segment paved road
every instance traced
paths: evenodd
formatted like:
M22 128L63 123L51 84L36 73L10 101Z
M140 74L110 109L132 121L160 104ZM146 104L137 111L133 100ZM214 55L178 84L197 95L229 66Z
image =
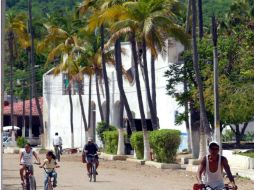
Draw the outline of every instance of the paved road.
M181 170L162 170L151 167L138 165L139 164L122 161L101 161L97 183L89 182L83 165L80 161L80 156L74 155L64 155L63 161L59 163L61 167L57 170L59 183L56 189L63 190L135 190L153 190L157 189L162 190L191 190L192 185L196 182L195 178L195 174ZM4 154L4 174L3 178L4 190L20 190L21 188L18 172L18 155L12 154ZM43 190L43 169L38 168L35 164L35 175L37 182L38 190ZM242 188L239 190L253 190L254 184L250 181L242 178L239 182ZM44 155L40 155L40 158L43 159Z

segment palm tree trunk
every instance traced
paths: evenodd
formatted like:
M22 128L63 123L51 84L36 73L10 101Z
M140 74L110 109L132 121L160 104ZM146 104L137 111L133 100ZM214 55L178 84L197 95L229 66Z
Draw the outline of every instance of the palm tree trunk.
M98 81L99 73L98 75L98 71L97 69L95 73L96 81L96 86L97 98L99 110L101 119L101 121L104 121L104 117L102 107L100 95L99 85Z
M32 25L32 13L31 8L32 10L31 4L31 0L29 0L28 3L29 21L29 29L31 40L31 55L30 53L31 58L32 78L32 86L33 94L35 98L36 105L39 116L40 124L40 134L44 133L43 121L41 108L39 102L37 95L37 92L35 82L35 77L34 60L35 55L34 52L34 31Z
M186 129L188 137L188 151L191 152L192 150L192 137L189 121L189 111L188 100L184 102L185 115L186 119L185 118ZM188 91L187 84L187 80L188 79L184 80L184 93L187 93ZM184 75L186 76L186 69L184 66L184 73L185 73Z
M190 22L191 8L191 0L188 0L188 5L186 19L186 25L185 32L189 34L190 32L191 34L190 29Z
M120 126L118 128L118 144L117 155L124 155L125 153L124 136L123 121L123 117L124 107L122 98L120 96L120 109L119 120Z
M74 148L74 131L73 116L73 107L72 96L71 91L71 87L69 84L69 96L70 110L70 118L71 132L71 148Z
M117 81L120 94L120 98L121 97L125 108L132 132L136 131L135 123L133 119L133 118L129 105L124 89L123 85L122 72L122 65L121 52L121 48L120 39L117 39L115 45L115 57L116 61L115 70L116 68Z
M210 129L206 113L204 98L203 91L203 83L202 83L200 71L198 61L197 38L196 40L196 0L192 0L192 11L193 15L192 32L193 44L192 42L193 48L193 65L195 73L197 85L198 87L199 96L200 112L200 127L203 127L204 129L201 129L201 133L204 130L205 130L205 134L210 138ZM206 155L203 153L206 153L206 142L201 142L203 141L201 140L200 143L200 150L199 159L201 159ZM201 139L202 139L204 138L201 135ZM200 134L203 135L203 133Z
M92 78L90 74L89 76L89 99L88 114L88 130L91 126L91 88Z
M203 20L202 5L202 0L198 0L198 10L199 24L199 37L201 41L203 37L204 36L203 27Z
M13 65L15 60L14 59L13 46L14 40L14 36L13 32L9 32L8 35L8 44L10 52L9 59L10 57L10 87L11 103L11 119L12 133L11 131L12 142L15 142L15 137L14 124L14 120L13 111L14 113L13 106Z
M26 125L24 124L26 124L25 119L25 91L24 90L25 82L26 81L22 80L22 96L23 104L23 108L22 112L23 110L22 117L22 128L23 126L22 131L22 136L25 137L26 137L25 133L26 129Z
M85 113L83 101L82 96L82 91L81 93L82 88L82 84L81 81L78 81L78 92L80 104L82 117L83 118L84 130L87 131L88 129L86 118Z
M185 120L186 130L188 134L188 151L191 152L192 152L193 148L193 143L192 138L193 138L192 134L192 130L191 126L189 122L189 100L186 100L184 104L185 114L186 119ZM186 24L185 31L186 33L190 33L190 23L191 5L191 0L188 0L188 5L186 19ZM188 92L188 83L186 67L186 61L184 64L184 79L183 83L184 89L184 93L187 94Z
M136 86L138 102L139 107L140 111L141 121L143 132L144 138L144 160L150 160L150 145L148 139L147 125L146 123L144 110L142 96L140 82L139 75L138 62L138 58L137 54L136 45L135 33L133 32L131 35L130 39L132 52L134 62L135 70L135 74Z
M30 65L30 82L29 86L30 84L29 89L29 126L28 137L31 138L32 136L32 120L33 122L32 113L32 101L33 93L32 86L33 88L32 81L32 72L31 57L31 51L29 47L27 51L28 53L28 61Z
M152 126L154 130L158 129L157 122L157 116L155 115L154 108L151 96L150 87L149 79L148 74L147 62L147 58L146 49L147 51L145 39L143 39L142 46L143 63L144 67L145 84L147 97L149 107L150 111L151 117Z
M156 118L157 125L157 129L159 129L159 119L157 115L157 107L156 92L156 79L155 64L155 58L152 54L151 57L151 78L152 82L151 80L152 84L152 99L154 111Z
M110 127L109 126L109 122L110 106L110 100L109 87L107 73L106 66L104 47L104 27L103 24L100 28L101 36L101 45L102 61L103 74L105 86L106 98L106 116L105 120L106 124L106 128Z
M194 101L190 101L190 113L191 127L192 139L191 137L192 143L192 158L193 158L197 159L199 155L199 151L200 143L199 145L200 139L200 112L198 108L195 108Z

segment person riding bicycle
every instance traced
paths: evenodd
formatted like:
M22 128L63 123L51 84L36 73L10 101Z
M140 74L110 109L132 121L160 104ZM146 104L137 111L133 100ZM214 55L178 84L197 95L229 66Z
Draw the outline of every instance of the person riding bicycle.
M55 153L58 158L59 158L57 154L62 154L62 139L59 135L58 137L58 132L56 132L54 137L53 138L53 144ZM60 161L60 159L57 160Z
M46 159L43 161L42 165L38 166L41 168L45 167L45 175L44 186L44 190L45 190L49 189L47 188L48 184L47 185L48 181L48 177L53 177L53 187L56 187L57 185L57 174L55 170L54 169L54 168L58 168L61 167L57 164L56 159L56 157L53 152L54 151L48 151L46 155Z
M202 160L198 170L197 177L200 184L203 183L209 186L215 190L220 190L225 187L223 177L223 169L225 170L229 179L232 184L232 187L236 190L237 188L228 163L227 159L219 154L220 146L217 142L213 141L209 143L209 155L205 156ZM204 173L205 181L202 181L202 176Z
M31 145L28 143L26 143L25 147L25 151L24 149L20 154L19 158L20 166L21 166L20 169L20 173L21 183L23 186L24 182L24 172L26 168L26 166L30 166L28 167L32 168L31 171L32 176L33 174L33 156L35 157L38 163L39 164L40 164L40 160L36 152L32 150Z
M89 176L90 174L90 169L92 165L91 163L92 161L92 156L90 155L94 155L96 154L95 158L96 162L96 169L97 169L99 165L98 156L97 151L98 153L98 148L97 143L96 145L93 141L93 138L89 137L88 139L88 143L84 146L82 153L82 161L83 163L87 163L87 171ZM97 171L96 170L96 175L98 175Z

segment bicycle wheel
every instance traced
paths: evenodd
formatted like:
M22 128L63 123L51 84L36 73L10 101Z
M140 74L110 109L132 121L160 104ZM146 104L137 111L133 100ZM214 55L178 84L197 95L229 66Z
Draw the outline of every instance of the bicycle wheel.
M92 168L93 174L92 172L93 177L93 181L96 182L96 166L94 162L92 166L93 170Z
M92 178L93 174L92 176L93 172L92 174L93 170L91 165L89 173L89 180L91 183L92 180Z
M26 179L25 190L30 190L30 180L29 179L30 178Z
M53 187L51 182L51 178L49 176L48 179L46 186L46 189L49 190L53 190Z
M36 182L34 176L30 176L29 179L29 184L30 190L36 190Z

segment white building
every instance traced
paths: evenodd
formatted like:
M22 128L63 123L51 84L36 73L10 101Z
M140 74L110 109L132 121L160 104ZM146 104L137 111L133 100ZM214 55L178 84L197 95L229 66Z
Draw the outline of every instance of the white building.
M44 74L43 79L43 93L44 101L43 112L46 138L45 147L52 147L52 138L57 131L63 140L63 148L71 147L70 113L69 100L68 93L67 95L64 86L65 74L59 74L58 76L54 76L51 70ZM185 132L185 126L175 126L175 114L181 110L174 99L166 94L166 79L164 76L165 72L170 64L176 63L178 59L178 54L183 50L183 46L173 41L169 43L168 51L168 55L165 59L159 56L155 66L156 72L157 111L161 129L174 128ZM74 147L83 147L85 140L85 133L82 118L79 100L76 89L73 89L73 95L72 95L74 111ZM110 91L110 117L111 123L117 125L119 98L119 93L116 78L115 68L112 66L107 66L107 70L109 79ZM140 114L137 100L137 96L135 82L131 85L128 81L124 80L124 87L129 104L135 118L140 118ZM97 100L95 85L95 78L92 79L92 102L93 106L92 123L94 126L100 121L100 117ZM126 71L131 68L132 58L131 51L129 43L121 43L126 52L122 57L123 65ZM84 76L84 95L82 96L86 114L86 118L88 115L88 84L89 80L87 76ZM149 109L146 97L145 87L141 71L140 73L141 86L146 116L149 119ZM102 105L105 110L105 97L101 91L101 99ZM148 52L148 60L150 60L150 56Z

